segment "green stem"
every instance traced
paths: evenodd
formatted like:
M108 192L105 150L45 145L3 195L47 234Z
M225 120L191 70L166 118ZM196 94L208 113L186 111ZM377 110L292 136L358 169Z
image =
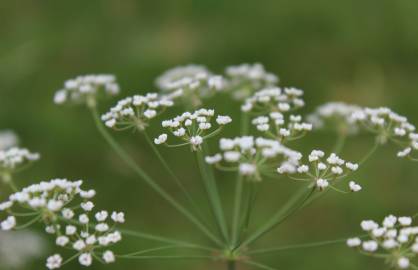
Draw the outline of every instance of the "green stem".
M362 165L363 164L375 153L379 146L380 145L376 139L376 143L375 141L374 145L370 151L363 157L359 163L359 165Z
M306 186L299 191L295 194L293 196L288 202L275 213L270 220L253 233L250 237L245 240L240 246L247 246L261 237L272 230L278 225L285 221L289 217L303 207L306 201L310 198L313 193L315 189L311 188L306 193ZM303 200L300 202L301 198Z
M230 270L235 270L236 268L236 261L232 260L228 260L230 261L227 261L227 269Z
M182 214L199 229L210 239L217 244L222 246L222 241L221 241L207 229L207 227L203 224L192 214L180 204L156 183L151 177L146 174L126 152L121 147L113 138L107 131L102 124L96 108L94 105L94 107L90 107L96 126L99 131L104 138L110 145L114 150L138 176L142 179L155 191L168 202L178 211Z
M269 266L253 261L244 261L242 262L248 265L253 266L260 269L267 270L278 270L275 268L273 268Z
M242 177L238 173L238 177L236 181L235 192L234 208L233 213L232 234L232 246L234 249L237 244L239 236L239 224L240 216L242 201L243 181Z
M209 200L213 213L217 221L218 226L223 237L226 242L230 241L229 240L227 226L224 214L221 200L219 194L215 178L214 177L213 172L210 167L209 168L204 159L202 151L197 151L196 153L198 164L204 184ZM204 144L204 148L207 146Z
M347 136L348 135L339 133L336 143L333 149L333 152L337 154L341 153L342 150L345 144L347 137Z
M177 185L181 190L195 211L200 217L202 220L201 211L195 201L191 195L187 190L180 180L173 171L168 164L164 158L160 153L157 148L152 141L146 131L143 132L143 133L146 140L149 145L159 160L163 165L166 170L170 175Z
M122 258L127 259L138 259L159 260L164 259L173 260L178 259L182 260L193 259L214 259L214 257L208 256L125 256Z

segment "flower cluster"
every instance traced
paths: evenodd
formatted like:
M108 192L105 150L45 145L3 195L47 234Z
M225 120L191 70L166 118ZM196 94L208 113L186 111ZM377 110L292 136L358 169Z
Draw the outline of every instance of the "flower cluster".
M4 212L8 215L6 219L1 222L1 230L6 231L17 229L24 228L35 222L40 221L44 223L46 232L55 236L56 245L70 249L75 251L78 258L79 263L84 266L90 266L95 258L104 263L111 263L115 261L115 255L108 248L121 240L121 233L114 229L115 224L120 223L124 223L125 219L123 213L114 212L110 215L107 211L100 211L93 215L94 204L90 201L97 193L93 190L81 190L82 181L69 181L65 179L54 179L47 182L43 182L26 187L10 196L8 200L0 204L0 212ZM64 263L61 255L57 254L48 257L46 265L48 269L57 269ZM31 216L31 220L19 226L17 218L26 218ZM15 212L15 209L24 209L28 211L27 213ZM93 224L94 218L97 222L94 226Z
M304 136L309 131L312 129L312 124L308 123L302 122L302 116L298 115L289 115L289 121L285 122L285 117L282 113L278 112L272 112L267 116L261 116L257 117L252 120L252 124L257 128L257 130L263 133L267 136L271 138L279 140L281 142L290 141L298 139Z
M357 125L351 116L356 112L361 110L362 108L358 106L345 103L341 102L329 102L317 107L315 111L311 114L307 116L308 122L312 123L315 130L316 129L331 128L335 129L336 127L338 133L344 135L356 134L358 131L358 127Z
M54 102L57 104L63 104L68 102L83 103L85 102L89 105L94 105L96 100L97 96L103 93L107 95L115 95L119 93L119 86L114 75L101 74L99 75L91 75L79 76L75 78L68 80L64 83L64 88L57 91L54 97Z
M346 244L350 247L358 249L361 253L372 256L378 252L380 257L384 258L392 267L400 269L407 269L413 266L415 270L417 267L412 264L412 260L418 255L418 226L412 226L412 217L398 217L391 215L385 217L381 225L372 220L365 220L361 222L361 229L369 234L369 239L363 240L357 237L348 239Z
M31 153L28 149L22 148L13 147L6 150L0 150L0 172L7 173L5 172L10 173L14 171L31 162L38 160L41 156L37 153Z
M17 136L13 131L7 130L3 130L1 131L0 132L0 150L5 150L9 148L13 147L17 145L19 140Z
M273 165L279 161L287 164L291 162L295 167L301 157L301 154L284 146L277 141L263 138L255 138L251 136L244 136L231 139L225 138L220 139L219 143L219 147L222 152L214 155L206 157L206 163L213 164L219 169L224 170L236 170L243 176L248 178L249 180L260 181L262 175L270 176L274 169ZM221 164L224 160L225 165Z
M265 88L257 92L252 96L246 99L244 103L241 107L242 112L251 112L265 114L263 113L278 112L284 113L288 112L293 111L304 106L304 102L302 98L303 91L295 88L290 88L268 87L270 88Z
M164 93L169 94L173 97L181 96L186 101L195 107L201 105L201 98L212 96L212 94L223 90L225 86L225 81L223 77L218 75L213 75L206 67L199 65L188 65L174 68L167 71L157 78L156 84Z
M318 150L313 150L308 157L308 165L304 164L297 166L292 166L289 164L285 164L279 167L276 171L280 174L288 174L291 179L309 182L312 182L312 186L316 186L321 191L329 187L338 191L341 191L334 186L337 181L348 176L350 172L358 170L358 164L344 161L334 153L330 154L328 158L325 160L325 152ZM361 186L353 181L349 181L349 189L353 192L357 192L361 190ZM304 178L293 177L292 174L298 174L304 176Z
M276 85L279 80L277 76L271 73L267 72L262 64L257 63L253 64L243 64L235 66L230 66L226 68L227 87L229 91L231 91L234 98L238 100L241 100L246 98L253 94L257 90Z
M200 109L192 113L186 112L181 115L169 120L162 121L162 126L167 129L176 137L177 137L185 143L174 145L170 145L166 143L168 138L167 134L162 134L154 140L154 144L166 144L167 146L174 147L178 146L191 145L193 151L199 150L204 140L218 134L224 125L231 123L232 119L228 116L216 115L216 122L219 127L215 130L209 133L208 131L213 128L211 119L215 117L215 111L208 109Z
M144 96L140 95L135 95L131 97L128 97L117 102L116 106L112 107L109 112L106 113L101 117L106 126L118 130L122 130L131 128L143 130L148 126L150 120L162 113L167 107L173 106L173 101L156 93L148 93Z

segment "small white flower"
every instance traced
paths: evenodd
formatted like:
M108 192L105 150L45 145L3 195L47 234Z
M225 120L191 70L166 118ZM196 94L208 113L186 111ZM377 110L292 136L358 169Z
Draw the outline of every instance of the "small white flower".
M372 240L368 241L363 242L362 246L364 251L369 252L375 252L378 248L378 243L376 241Z
M317 187L321 190L322 190L328 187L329 186L329 182L327 180L323 179L318 179L316 182Z
M99 211L101 212L97 212L95 215L95 217L98 222L102 222L106 220L108 216L108 212L106 211Z
M385 217L383 221L383 226L387 228L393 228L395 225L397 221L397 217L393 216L395 215L390 215L386 217Z
M360 238L356 238L358 237L354 238L351 238L346 241L348 242L346 242L349 247L356 247L360 246L362 242L361 242Z
M90 266L92 263L92 257L90 253L84 253L80 255L78 259L80 264L84 266Z
M70 209L67 208L63 209L61 213L62 213L62 216L66 219L72 219L74 216L74 212Z
M93 198L96 194L95 190L89 190L87 191L80 191L80 197L84 198L85 199L89 199Z
M117 223L124 223L125 221L125 216L123 212L113 212L111 216L112 220Z
M398 259L397 263L400 269L405 269L409 268L410 264L410 263L409 259L405 257L402 257Z
M250 176L248 175L253 175L256 171L256 166L253 164L245 163L243 163L239 165L239 171L241 175Z
M16 220L14 216L8 216L4 221L0 223L0 226L1 230L5 231L9 231L13 229L16 225Z
M356 171L358 168L358 164L353 163L349 162L347 162L346 165L347 168L353 171Z
M83 250L86 246L85 242L82 240L81 239L77 240L75 243L74 241L73 248L78 251L79 251Z
M87 215L85 214L83 214L79 216L79 222L82 224L87 224L89 223L89 219Z
M377 223L372 220L365 220L361 222L361 228L365 231L371 231L378 228L379 227Z
M95 230L99 232L105 232L109 230L109 226L105 223L100 223L95 226Z
M89 202L81 203L81 206L83 210L88 212L92 210L93 210L94 206L94 205L91 201L87 201Z
M357 192L361 190L362 188L361 186L353 181L350 181L349 183L349 187L352 192Z
M390 249L397 248L399 245L399 243L393 239L391 238L386 240L385 240L382 245L385 249Z
M207 156L205 157L205 161L209 164L214 164L220 162L222 159L222 155L220 154L216 154L213 156Z
M400 225L405 226L410 226L412 222L412 218L410 217L399 217L398 220L400 224Z
M168 138L167 134L160 134L158 138L154 139L154 143L158 145L165 143L167 140L167 136Z
M190 143L195 146L198 146L202 144L203 142L203 138L200 136L194 136L190 138Z
M48 269L57 269L61 267L62 262L62 258L59 254L55 254L55 255L48 257L47 261L46 266Z
M77 229L75 226L71 225L67 225L66 227L65 234L68 235L74 235L76 233Z
M105 263L111 263L115 262L115 256L113 252L108 250L103 253L103 257L102 257Z
M216 121L219 125L225 125L231 123L232 121L231 117L227 116L224 116L218 115Z
M64 246L68 244L69 242L69 238L66 236L61 236L57 237L56 241L56 245L60 246Z

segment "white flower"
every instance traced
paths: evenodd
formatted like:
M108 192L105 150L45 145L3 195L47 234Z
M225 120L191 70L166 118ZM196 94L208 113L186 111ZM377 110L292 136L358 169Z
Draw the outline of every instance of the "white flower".
M368 241L363 242L362 246L364 251L369 252L375 252L378 248L378 243L376 241L372 240Z
M68 235L74 235L76 233L77 229L75 226L71 225L67 225L66 227L65 234Z
M86 246L85 242L82 240L81 239L77 240L75 243L74 241L73 248L78 251L79 251L83 250Z
M6 150L12 147L16 147L19 141L19 140L17 136L13 131L9 130L1 130L0 133L0 150Z
M91 75L79 76L73 79L67 80L64 84L64 88L56 92L54 98L54 103L59 104L63 104L67 102L81 103L86 102L91 104L88 105L93 105L97 96L99 95L99 92L104 92L105 94L113 96L119 93L119 85L117 84L115 76L111 75L103 74L97 75Z
M265 87L273 86L277 84L279 80L277 76L271 73L267 72L262 64L256 63L254 64L243 64L234 66L230 66L226 68L227 83L226 87L232 91L232 95L235 99L240 100L245 99L255 91Z
M6 150L0 150L0 170L6 170L8 171L16 169L28 163L39 160L40 156L38 153L32 153L28 150L24 148L21 148L13 147Z
M241 163L239 167L239 171L241 175L246 175L244 176L253 175L256 171L256 166L253 164L245 163Z
M55 254L55 255L48 257L47 261L46 266L48 269L57 269L61 267L62 262L62 258L59 254Z
M78 259L80 264L84 266L90 266L92 263L92 257L90 253L84 253L80 255Z
M409 268L410 264L410 263L409 259L405 257L402 257L398 259L397 263L400 269L405 269Z
M379 227L377 223L372 220L365 220L361 222L361 228L365 231L371 231L378 228Z
M57 237L56 241L56 245L60 246L64 246L68 244L69 242L69 238L66 236L61 236Z
M8 216L7 219L0 223L0 226L1 230L5 231L9 231L13 229L16 225L16 218L13 216Z
M93 198L96 194L95 190L90 190L86 191L80 191L80 197L85 199L89 199Z
M109 230L109 226L105 223L100 223L95 226L95 230L99 232L107 232L105 231Z
M227 116L224 116L218 115L216 121L219 125L225 125L231 123L232 121L231 117Z
M99 211L101 212L97 212L95 215L95 217L98 222L102 222L106 220L108 216L108 212L106 211Z
M125 221L125 216L123 212L112 212L112 213L111 217L114 222L119 223L124 223Z
M382 246L386 249L391 249L395 248L399 246L399 243L393 239L391 238L386 240L382 243Z
M85 224L89 223L89 217L85 214L83 214L79 216L79 221L81 224Z
M316 182L317 187L321 190L322 190L328 187L329 186L329 182L327 180L323 179L318 179Z
M400 224L400 225L405 226L410 226L412 222L412 218L410 217L399 217L398 220Z
M122 99L106 113L102 115L101 120L110 128L121 129L132 127L143 131L149 124L150 120L165 111L167 107L170 107L174 105L173 101L169 97L155 93L148 93L145 95L136 95Z
M113 252L108 250L104 252L102 257L105 263L111 263L115 262L115 256Z
M75 214L74 213L71 209L66 208L64 209L63 209L61 213L62 213L62 216L66 219L71 219L73 218Z
M204 139L200 136L192 136L190 139L190 143L195 146L198 146L202 144L203 140Z
M349 183L349 187L352 192L357 192L361 190L362 188L361 186L353 181L350 181Z
M345 164L347 168L353 171L356 171L358 169L359 165L354 163L348 162Z
M383 226L387 228L393 228L395 225L397 221L397 217L393 216L395 215L390 215L386 217L385 217L383 221Z
M94 204L90 201L83 203L81 203L81 208L85 211L89 212L90 211L94 208Z
M158 145L165 143L167 140L167 136L168 138L167 134L160 134L158 138L154 139L154 143Z
M361 242L360 238L356 238L358 237L354 238L351 238L346 241L348 242L346 242L349 247L356 247L360 246L362 242Z
M207 156L205 157L205 161L209 164L215 164L221 161L222 159L222 155L218 153L213 156Z
M339 132L347 134L357 134L359 127L352 118L352 115L362 109L361 107L354 105L347 104L342 102L330 102L324 104L320 106L311 114L307 116L308 122L312 123L315 129L321 129L327 127L337 127Z

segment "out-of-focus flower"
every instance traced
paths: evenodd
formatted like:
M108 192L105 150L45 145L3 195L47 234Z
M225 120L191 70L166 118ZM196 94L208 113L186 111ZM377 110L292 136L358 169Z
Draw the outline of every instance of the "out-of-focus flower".
M311 114L307 116L307 121L313 124L314 129L337 129L338 134L348 135L357 133L359 128L357 123L351 118L352 114L362 109L361 107L341 102L329 102L317 107L315 111Z
M9 130L1 130L0 133L0 151L9 149L9 148L17 146L19 141L18 137L13 131Z
M201 105L201 99L209 97L216 93L216 92L224 90L225 85L225 81L223 77L218 75L213 75L205 66L191 64L191 65L176 67L167 71L156 79L156 86L165 94L172 98L180 97L184 102L194 107Z
M59 90L55 93L54 100L55 104L74 103L85 103L89 106L94 106L96 103L96 99L101 95L109 95L113 96L118 94L120 90L119 86L114 75L104 74L100 74L96 75L89 75L79 76L75 78L65 81L63 89Z
M228 91L232 93L233 98L238 100L242 100L248 97L254 93L254 92L267 87L275 86L279 82L279 78L275 75L266 71L263 65L259 63L253 64L243 64L234 66L230 66L226 68L227 87Z

